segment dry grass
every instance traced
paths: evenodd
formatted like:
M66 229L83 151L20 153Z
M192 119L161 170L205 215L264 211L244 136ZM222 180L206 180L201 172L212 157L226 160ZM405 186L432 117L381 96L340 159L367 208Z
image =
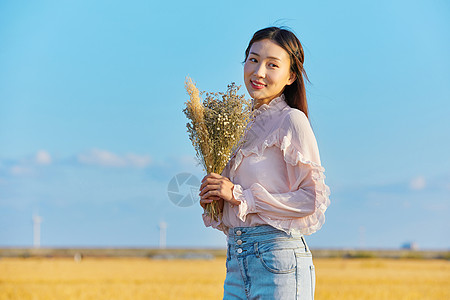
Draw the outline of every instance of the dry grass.
M186 125L189 137L196 152L197 159L199 163L208 174L212 172L221 174L234 152L243 142L243 138L245 130L251 118L251 101L245 99L243 95L238 95L238 90L241 88L232 83L228 86L226 93L206 93L206 98L202 101L200 92L190 77L186 77L185 88L189 97L185 104L183 111L189 121ZM217 221L220 217L220 210L217 201L206 204L206 211Z
M356 299L360 300L385 299L407 300L438 299L450 299L450 262L443 260L419 260L359 259L315 259L317 282L317 289L316 293L317 299Z
M97 299L222 299L223 283L225 276L225 258L210 260L155 260L140 258L115 258L101 259L87 258L77 264L73 259L3 258L0 262L0 300L9 299ZM440 260L337 259L315 259L317 279L316 292L316 300L331 299L335 300L410 299L450 299L450 261Z

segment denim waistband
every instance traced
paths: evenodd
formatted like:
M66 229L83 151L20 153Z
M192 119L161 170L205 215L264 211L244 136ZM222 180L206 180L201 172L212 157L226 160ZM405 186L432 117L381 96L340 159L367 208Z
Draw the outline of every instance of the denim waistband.
M305 251L309 251L309 247L307 245L303 235L301 234L289 234L272 226L268 225L257 225L259 226L245 227L237 227L229 228L228 243L228 248L237 249L238 253L249 252L245 250L250 250L251 253L256 244L262 244L267 242L276 241L292 241L294 246L299 243L305 248ZM243 250L238 250L240 248Z
M229 228L228 232L229 239L233 239L237 237L239 238L246 237L260 237L264 239L274 237L285 237L289 238L294 237L301 237L301 234L295 235L289 234L281 230L269 225L257 225L259 226L243 227L237 227Z

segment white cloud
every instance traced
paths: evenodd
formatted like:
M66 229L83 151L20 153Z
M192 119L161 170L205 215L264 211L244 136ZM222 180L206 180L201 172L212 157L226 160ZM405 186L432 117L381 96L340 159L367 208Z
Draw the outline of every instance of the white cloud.
M41 150L37 152L35 158L36 163L42 165L47 165L51 163L52 161L51 155L46 151L45 150Z
M52 158L48 151L42 150L38 150L34 155L25 157L11 162L9 169L9 173L15 176L23 176L36 175L38 170L35 168L41 165L50 165L52 162Z
M80 163L84 164L101 166L114 167L132 167L143 168L147 166L151 163L151 159L149 155L139 155L131 153L121 156L105 150L97 149L93 149L88 152L83 154L79 154L77 158Z
M420 176L416 177L411 180L409 185L412 190L423 190L426 186L426 181L424 177L423 176Z
M125 160L127 160L131 166L142 168L146 167L147 166L151 163L151 159L149 155L138 155L130 153L130 154L125 155Z
M31 175L34 173L32 168L26 166L16 165L14 167L13 165L10 169L11 174L16 176L27 175Z

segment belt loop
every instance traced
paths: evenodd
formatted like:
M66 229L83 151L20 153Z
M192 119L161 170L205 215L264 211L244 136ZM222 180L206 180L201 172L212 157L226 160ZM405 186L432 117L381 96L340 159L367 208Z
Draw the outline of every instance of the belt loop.
M306 252L310 252L310 250L303 235L301 235L301 238L305 247L305 250Z
M260 256L258 246L258 242L254 242L254 249L256 257L259 258L259 254Z

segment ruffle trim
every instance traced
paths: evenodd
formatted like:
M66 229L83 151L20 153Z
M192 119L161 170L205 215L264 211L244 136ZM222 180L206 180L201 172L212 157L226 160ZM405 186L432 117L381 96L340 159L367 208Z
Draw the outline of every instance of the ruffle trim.
M211 227L219 230L223 232L228 238L228 230L229 228L223 224L222 219L223 218L219 218L218 222L214 220L209 213L205 212L202 215L203 221L206 227Z
M273 108L281 103L285 103L286 106L288 104L285 102L285 98L284 94L283 94L278 97L272 100L267 104L265 103L260 106L256 109L253 110L252 113L254 117L258 116L269 109Z
M246 157L252 154L254 154L258 155L258 157L262 156L263 152L264 152L265 148L275 145L279 144L279 137L278 139L279 134L279 130L278 130L276 131L275 131L270 135L264 141L261 145L256 145L255 147L246 149L239 148L235 156L235 160L231 168L230 169L230 177L234 177L235 172L241 163L244 157Z
M250 195L246 194L241 185L237 184L235 184L232 191L235 199L240 201L241 202L238 206L239 210L238 211L238 217L244 222L246 221L246 217L250 212L251 214L251 208L253 207L254 209L254 201L250 192Z
M325 212L330 204L329 196L330 194L330 189L325 183L325 177L324 173L325 169L319 164L305 158L303 154L292 144L290 139L286 136L281 139L279 138L280 130L276 130L262 144L250 149L240 149L236 155L234 163L230 171L230 177L234 177L235 172L244 158L252 154L257 154L260 158L266 148L276 145L281 149L285 161L295 167L298 163L309 166L312 170L312 178L315 183L315 209L314 213L308 216L300 218L283 220L269 218L259 214L259 217L268 224L274 227L289 233L309 235L319 230L325 222ZM239 209L239 218L245 221L245 215L247 212L248 206ZM236 190L240 193L240 197L243 197L243 190ZM244 200L240 205L248 205ZM242 200L238 199L239 195L235 195L235 199Z

